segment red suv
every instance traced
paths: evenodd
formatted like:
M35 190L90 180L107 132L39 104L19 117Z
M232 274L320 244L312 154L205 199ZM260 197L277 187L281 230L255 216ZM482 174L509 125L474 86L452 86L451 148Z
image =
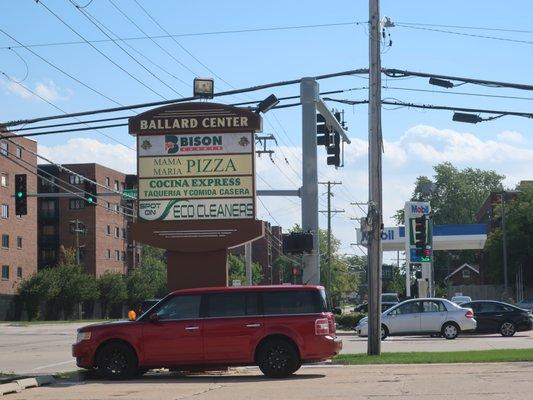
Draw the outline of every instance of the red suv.
M257 365L266 376L278 378L289 376L299 369L302 363L324 360L338 354L342 347L342 340L336 337L334 316L328 310L324 288L320 286L295 285L291 286L261 286L188 289L174 292L163 299L135 321L124 321L86 326L78 330L77 342L73 346L73 354L80 368L96 368L103 377L119 379L141 374L152 368L166 367L176 370L213 369L219 367L242 365Z

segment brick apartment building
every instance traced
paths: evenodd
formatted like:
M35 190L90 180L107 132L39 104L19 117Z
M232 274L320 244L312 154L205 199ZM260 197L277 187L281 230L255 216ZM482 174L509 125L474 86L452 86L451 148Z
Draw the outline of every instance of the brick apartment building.
M265 234L263 237L252 242L252 262L261 264L263 280L259 284L278 284L282 283L282 278L280 273L274 264L276 260L282 253L282 228L279 226L271 226L269 222L263 221L265 228ZM231 253L237 255L244 255L244 245L231 249Z
M37 189L37 177L25 169L35 172L37 163L36 156L30 152L37 152L37 142L23 138L13 139L0 141L0 233L1 237L0 256L1 277L0 282L0 320L4 319L8 310L11 306L12 297L16 292L18 283L24 278L34 273L37 269L37 199L33 197L27 197L27 216L15 216L15 200L13 196L15 191L15 174L27 174L27 187L28 193L35 193Z
M121 192L126 188L136 185L136 178L95 163L87 164L64 164L63 168L49 164L39 165L40 174L49 178L62 187L61 189L40 177L38 189L40 194L47 194L51 197L39 197L38 204L38 244L39 248L38 261L39 269L55 265L58 260L61 246L73 249L79 246L80 262L87 272L97 277L108 271L125 273L139 262L139 251L128 238L128 226L132 219L125 214L133 214L133 201L124 201L121 195L104 196L99 194L113 190ZM62 197L54 196L55 193L84 190L84 180L78 174L111 189L109 190L97 186L98 195L97 206L87 205L85 200L76 196ZM77 173L72 174L67 169Z

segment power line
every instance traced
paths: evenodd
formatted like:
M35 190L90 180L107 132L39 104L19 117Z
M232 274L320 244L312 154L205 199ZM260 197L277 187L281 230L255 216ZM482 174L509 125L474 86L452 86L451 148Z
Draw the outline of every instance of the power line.
M148 34L130 17L119 7L115 3L113 0L108 0L115 9L122 15L142 33L148 38L159 48L166 54L174 60L179 65L194 75L196 75L194 71L192 70L178 59L171 53L162 46L156 41L148 36ZM180 79L180 81L189 86L191 85L184 81Z
M90 86L77 78L49 61L28 47L23 44L14 37L2 29L0 27L0 32L14 41L20 45L20 47L23 47L32 54L56 70L60 72L86 88L117 105L124 107L124 105ZM129 107L124 108L129 110Z
M529 100L527 101L533 100L533 97L508 96L502 95L495 95L478 93L460 92L447 91L441 90L425 89L421 89L400 87L386 86L382 86L382 88L390 90L397 90L410 91L432 93L447 94L454 95L473 96L477 97L496 98L510 99L519 100Z
M99 49L94 45L86 40L84 36L82 35L71 26L67 23L58 15L45 5L42 0L37 3L40 4L47 10L57 19L70 30L79 37L83 40L96 51L115 66L143 86L153 93L162 98L167 99L132 74L123 67L117 63ZM78 9L82 13L85 17L85 15L83 10Z
M522 112L506 111L487 109L470 108L425 104L421 104L399 101L382 100L382 103L388 105L396 105L402 107L415 108L440 110L459 111L478 113L483 113L514 116L529 118L533 118L533 113ZM324 98L324 100L342 103L351 105L368 104L368 100L357 101L328 98Z
M24 124L28 124L56 119L105 113L122 111L166 105L176 103L198 100L197 97L192 96L178 99L174 99L136 104L125 106L72 113L67 115L58 115L21 120L11 121L1 124L5 127ZM270 83L244 88L214 93L214 97L230 96L236 94L256 91L268 89L275 87L287 86L300 83L301 79L293 79L295 80L282 81ZM368 73L368 69L359 69L355 70L351 70L334 73L319 75L314 78L318 80L357 74L364 74ZM296 103L282 106L277 106L273 108L283 108L290 107L300 104Z
M76 6L76 4L71 0L69 0L88 21L92 23L95 27L107 37L113 41L113 43L138 65L151 75L151 76L157 80L176 94L182 96L181 94L165 82L155 74L147 67L136 58L123 47L114 39L103 29L99 25L105 26L94 17L86 11ZM131 77L154 93L165 99L167 98L146 84L135 77L126 70L106 56L107 59L126 73ZM93 48L97 49L95 45L90 44ZM106 27L106 29L113 33L110 29ZM104 53L99 51L99 53L103 55Z
M475 34L460 32L446 30L419 26L413 26L397 23L396 22L396 26L410 29L428 31L436 32L468 37L487 39L501 41L517 43L524 44L533 44L533 41L524 40L507 38L485 35Z
M218 31L214 31L191 33L156 35L152 35L118 38L122 41L129 41L155 39L163 39L179 37L205 36L247 33L277 31L289 30L310 29L330 27L341 26L347 26L360 24L365 22L339 22L337 23L328 23L322 24L302 25L273 27L245 29ZM31 44L27 45L27 47L39 47L58 46L71 45L86 44L86 41L70 41L66 42L55 42ZM94 40L87 40L91 43L104 43L112 41L108 39L96 39ZM11 47L0 47L0 49L8 49Z
M128 123L124 123L120 124L116 124L102 125L94 127L76 128L72 128L64 130L57 130L41 132L21 134L19 135L2 136L1 138L6 139L10 138L25 137L30 137L62 133L69 133L77 131L84 131L91 130L104 129L118 127L128 126ZM2 126L0 123L0 129Z
M83 124L89 127L88 122L99 122L115 120L123 118L111 118L98 120L88 121L82 121L78 118L73 117L80 122L74 123L58 124L45 126L35 127L24 127L11 132L16 132L20 131L38 129L43 129L51 127L63 126L72 125ZM69 114L67 112L52 102L33 91L21 83L14 80L4 72L0 71L1 74L7 79L13 82L21 87L28 92L65 114ZM119 141L113 137L97 129L94 130L102 135L131 150L136 151L135 149Z
M495 31L515 33L533 33L533 31L529 30L524 30L504 28L485 27L473 26L465 26L451 25L433 24L425 23L405 22L397 22L397 24L406 25L423 26L443 28L452 28L461 29L476 30Z

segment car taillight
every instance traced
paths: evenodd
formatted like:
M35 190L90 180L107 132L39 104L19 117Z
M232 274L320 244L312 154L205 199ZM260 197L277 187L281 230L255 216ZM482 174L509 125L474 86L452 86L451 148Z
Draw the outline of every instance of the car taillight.
M315 320L315 335L328 335L330 332L330 327L329 322L327 318L323 318Z
M474 314L472 310L470 309L468 309L465 315L466 318L470 318L469 319L474 317Z
M334 334L336 332L335 319L334 315L330 314L332 315L328 315L329 328L330 334Z

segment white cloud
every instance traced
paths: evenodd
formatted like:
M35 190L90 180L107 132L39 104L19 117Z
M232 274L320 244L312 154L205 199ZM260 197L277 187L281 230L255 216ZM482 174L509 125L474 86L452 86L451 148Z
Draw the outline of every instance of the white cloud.
M12 81L5 83L5 86L9 92L23 99L28 100L39 101L39 96L44 99L51 102L69 99L73 93L71 89L61 89L53 80L48 80L44 82L37 82L32 90L31 86L29 89L37 95L33 94L22 86Z
M98 163L107 167L112 168L125 173L136 173L136 153L121 145L104 143L88 138L75 138L69 140L64 144L52 146L38 145L38 152L45 157L57 163Z
M501 141L517 143L521 143L524 142L524 137L521 133L514 131L503 131L497 135L497 138Z

